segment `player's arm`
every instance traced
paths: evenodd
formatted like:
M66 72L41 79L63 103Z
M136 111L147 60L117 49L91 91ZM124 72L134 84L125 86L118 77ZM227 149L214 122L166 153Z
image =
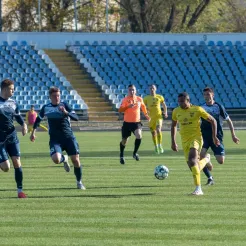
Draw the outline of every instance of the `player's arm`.
M172 119L171 130L171 147L173 151L178 151L178 146L176 142L177 128L177 121L176 121Z
M74 110L72 110L72 108L66 103L64 103L64 106L66 107L61 106L60 105L59 110L63 112L65 116L67 116L71 118L72 120L77 121L79 120L79 118L77 114L76 114Z
M167 111L167 107L165 101L163 101L162 104L164 117L167 118L168 116Z
M211 123L212 129L212 135L213 141L216 146L219 146L220 144L220 142L218 138L217 137L217 122L214 117L213 118L210 114L206 113L207 114L206 116L202 116L202 118Z
M39 126L41 121L43 120L44 116L44 112L45 106L43 106L40 111L39 114L36 119L34 123L32 133L31 131L30 139L32 142L35 141L36 137L35 132L36 134L36 130Z
M226 120L228 125L231 132L231 134L233 142L236 142L234 143L239 144L240 140L239 137L238 139L235 133L233 123L229 116L228 117Z
M143 101L146 107L148 113L149 115L150 111L148 107L148 102L146 96L145 98L144 96Z
M240 138L237 138L235 133L233 123L230 118L224 107L225 106L223 106L219 104L220 112L220 116L225 120L226 120L230 130L233 142L236 142L234 143L238 144L240 140L238 139Z
M134 107L135 104L127 104L127 100L125 99L123 99L119 109L118 111L121 113L125 112L127 109Z
M141 101L141 110L142 110L144 114L146 119L149 121L150 121L150 118L148 114L147 109L142 99Z
M18 104L17 103L15 111L15 115L14 115L17 122L19 124L22 126L22 134L23 136L26 135L27 131L27 126L25 122L24 121L24 120L21 115L20 112Z
M27 123L29 123L28 120L28 113L30 112L26 112L26 118L25 119Z
M176 142L177 129L177 125L178 121L176 115L176 111L174 108L174 111L172 113L172 117L171 132L171 147L173 151L178 151L178 146Z

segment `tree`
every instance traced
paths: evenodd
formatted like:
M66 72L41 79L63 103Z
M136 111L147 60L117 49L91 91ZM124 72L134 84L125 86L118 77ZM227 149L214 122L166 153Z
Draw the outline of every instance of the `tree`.
M214 28L214 23L222 23L216 26L224 30L223 25L229 27L229 30L236 30L231 25L227 25L229 16L234 16L234 22L238 21L234 25L240 25L239 30L242 30L245 16L240 5L235 3L240 0L165 0L167 1L159 0L113 0L120 5L129 23L129 27L125 25L123 31L140 32L198 32L202 31L207 32L220 30ZM225 14L221 15L221 11Z

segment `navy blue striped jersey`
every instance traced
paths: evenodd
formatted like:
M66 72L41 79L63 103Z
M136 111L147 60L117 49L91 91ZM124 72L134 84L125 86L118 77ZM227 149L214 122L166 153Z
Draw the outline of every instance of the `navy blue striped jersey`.
M214 117L217 122L217 137L220 139L224 138L223 137L223 121L229 119L229 116L226 111L224 107L220 104L216 102L212 105L208 105L205 103L201 105L202 108L212 116ZM212 127L210 123L203 119L202 120L201 125L201 129L203 137L210 136L212 137Z
M2 99L4 98L0 97L0 142L1 142L5 141L7 137L15 131L14 120L14 119L21 125L25 124L24 123L24 121L21 115L20 116L20 111L18 105L15 100L11 99L12 98L6 99Z
M37 128L44 117L47 117L49 130L49 134L51 139L56 139L56 140L73 137L73 133L70 122L70 118L73 120L78 121L78 117L77 115L66 102L61 102L57 105L53 105L52 103L49 103L43 106L40 111L38 117L37 117L33 127L35 129ZM62 106L70 113L66 116L58 107Z

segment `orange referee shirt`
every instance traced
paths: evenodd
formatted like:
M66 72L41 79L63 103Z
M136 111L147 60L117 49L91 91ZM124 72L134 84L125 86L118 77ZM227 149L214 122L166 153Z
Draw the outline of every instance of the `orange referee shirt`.
M147 110L142 98L137 96L131 97L133 96L126 96L122 101L121 105L119 109L119 112L124 112L124 121L127 122L140 122L140 108L146 116L147 112ZM131 108L128 108L129 104L130 105L133 104L135 105Z

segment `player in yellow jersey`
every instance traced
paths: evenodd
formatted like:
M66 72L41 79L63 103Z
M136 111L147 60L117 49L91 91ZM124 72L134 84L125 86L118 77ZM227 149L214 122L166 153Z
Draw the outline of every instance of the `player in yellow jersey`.
M173 110L172 116L171 137L172 145L171 147L173 151L178 151L178 146L176 142L177 123L179 122L180 131L181 139L185 157L188 165L192 172L194 181L196 187L192 195L204 195L201 188L200 173L206 164L209 165L210 161L210 156L208 153L204 159L200 159L200 153L203 143L200 125L201 117L211 123L212 129L212 136L213 142L217 147L220 143L220 142L216 135L217 131L217 124L216 120L201 107L192 105L190 101L189 95L185 92L178 94L178 102L179 106Z
M155 147L155 151L157 154L165 152L164 151L162 145L162 132L161 132L163 120L162 114L166 119L168 116L167 111L167 107L165 103L164 97L158 94L156 94L156 86L153 84L149 87L150 91L150 95L145 96L144 98L144 102L147 108L151 119L149 123L149 127L152 135L152 139ZM163 113L161 109L161 108L161 104L163 108Z
M37 117L37 113L34 109L34 105L31 105L31 109L26 113L26 120L28 128L28 133L31 133L32 132L34 123ZM38 127L40 127L46 131L48 131L48 130L44 125L40 124L40 126Z

